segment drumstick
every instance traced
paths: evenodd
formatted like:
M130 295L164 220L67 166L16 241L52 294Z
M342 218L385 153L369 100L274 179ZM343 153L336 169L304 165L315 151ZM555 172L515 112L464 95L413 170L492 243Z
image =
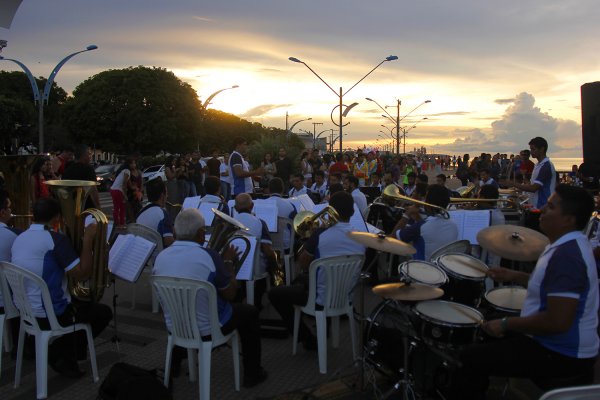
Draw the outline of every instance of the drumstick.
M479 325L483 324L484 320L476 317L465 310L460 304L456 303L448 302L448 304L450 304L452 308L462 314L462 315L467 317L474 322L478 323Z
M481 265L468 263L470 264L463 264L466 265L466 266L479 271L487 275L488 269Z

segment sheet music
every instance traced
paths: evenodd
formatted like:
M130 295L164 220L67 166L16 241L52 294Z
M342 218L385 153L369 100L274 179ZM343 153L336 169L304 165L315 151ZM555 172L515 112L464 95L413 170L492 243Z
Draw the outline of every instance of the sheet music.
M136 282L148 259L156 246L156 244L139 236L129 234L125 235L119 235L109 252L109 266L111 272L120 278L133 283Z
M277 228L278 223L277 222L278 212L277 205L274 200L268 199L262 200L254 200L254 207L253 211L255 215L266 223L268 228L269 232L277 232L278 226Z
M256 237L247 235L249 236L244 236L250 241L250 249L248 254L246 258L240 268L236 276L236 280L252 280L254 271L253 272L254 264L255 254L257 250L257 243L258 241ZM241 239L237 238L232 240L231 244L237 247L241 252L245 251L246 243Z
M306 211L307 210L313 210L315 206L315 204L308 194L303 194L296 197L300 202Z
M298 197L291 197L287 199L295 208L297 212L298 212L306 210L313 210L313 208L308 209L304 207L301 201Z
M215 213L211 210L214 208L218 208L218 204L214 203L203 202L201 203L200 203L198 208L205 220L205 226L211 226L214 219Z
M198 208L200 203L201 196L195 196L193 197L186 197L183 202L182 207L182 209L193 208Z
M453 211L449 211L450 219L457 225L459 233L459 240L469 240L470 243L476 245L478 244L476 237L479 231L490 226L491 216L491 210L455 210Z

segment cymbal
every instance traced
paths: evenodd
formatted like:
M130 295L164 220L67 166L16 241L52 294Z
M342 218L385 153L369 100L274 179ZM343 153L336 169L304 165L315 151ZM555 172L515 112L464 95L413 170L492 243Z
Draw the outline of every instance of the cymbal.
M384 252L399 255L410 255L416 253L416 249L411 245L397 239L383 235L374 234L366 232L348 232L348 237L365 246Z
M442 289L424 284L412 283L409 285L401 282L399 283L393 283L383 284L376 286L372 289L375 294L387 299L390 299L402 301L419 301L435 299L440 297L445 293Z
M477 235L477 240L481 247L506 259L518 261L536 261L549 243L548 238L541 233L525 227L513 225L495 225L481 230Z

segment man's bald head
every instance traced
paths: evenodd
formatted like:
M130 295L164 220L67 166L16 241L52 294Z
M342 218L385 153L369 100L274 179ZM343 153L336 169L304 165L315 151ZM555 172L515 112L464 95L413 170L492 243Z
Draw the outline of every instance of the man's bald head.
M245 193L240 193L242 194L237 195L235 199L235 208L238 212L245 211L251 211L253 207L253 203L252 198L249 194Z

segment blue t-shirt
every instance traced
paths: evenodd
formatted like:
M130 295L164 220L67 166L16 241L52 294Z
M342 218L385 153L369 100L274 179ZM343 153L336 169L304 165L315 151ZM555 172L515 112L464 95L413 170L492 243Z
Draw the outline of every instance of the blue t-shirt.
M66 236L48 230L44 225L32 224L28 229L16 238L11 249L12 255L11 262L41 277L47 284L55 313L59 316L63 314L71 299L67 287L66 273L77 266L80 261L78 256ZM41 290L30 282L26 282L26 291L35 315L42 318L47 317L41 297Z
M541 187L534 193L530 197L530 202L535 208L540 209L546 204L556 185L556 174L554 166L547 157L534 166L531 178L531 183L540 185Z

